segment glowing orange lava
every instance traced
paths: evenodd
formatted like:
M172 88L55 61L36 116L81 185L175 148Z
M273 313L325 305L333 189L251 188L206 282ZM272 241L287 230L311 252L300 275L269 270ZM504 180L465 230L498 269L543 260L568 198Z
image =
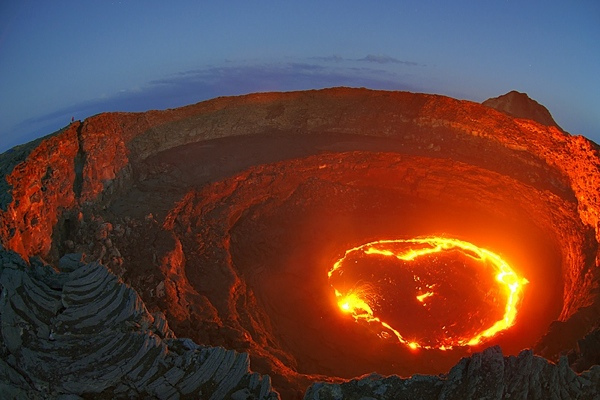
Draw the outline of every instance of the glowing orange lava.
M457 239L438 237L375 241L347 250L344 256L335 263L328 273L329 280L335 294L338 307L344 313L349 314L357 321L364 321L381 327L388 337L390 332L402 343L413 349L421 348L446 350L454 347L478 345L514 324L526 279L519 277L501 257L491 251Z

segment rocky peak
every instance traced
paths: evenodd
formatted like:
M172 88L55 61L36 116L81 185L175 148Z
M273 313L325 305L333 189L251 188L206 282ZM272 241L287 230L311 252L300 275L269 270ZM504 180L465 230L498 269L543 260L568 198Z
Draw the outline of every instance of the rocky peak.
M548 109L531 98L525 93L518 92L513 90L503 95L485 100L482 104L514 117L529 119L540 123L547 126L554 126L562 129L554 120Z

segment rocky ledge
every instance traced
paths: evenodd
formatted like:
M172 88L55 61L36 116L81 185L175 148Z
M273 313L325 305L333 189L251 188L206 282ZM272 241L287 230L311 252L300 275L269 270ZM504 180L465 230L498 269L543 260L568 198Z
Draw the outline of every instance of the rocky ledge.
M189 399L275 399L279 396L272 391L269 377L249 372L249 355L218 347L199 346L189 339L176 339L161 312L150 314L135 291L126 285L100 263L81 263L81 254L66 254L60 261L60 272L35 260L29 267L17 254L0 248L0 280L2 287L0 303L1 332L0 355L0 390L3 398L28 399L126 398Z

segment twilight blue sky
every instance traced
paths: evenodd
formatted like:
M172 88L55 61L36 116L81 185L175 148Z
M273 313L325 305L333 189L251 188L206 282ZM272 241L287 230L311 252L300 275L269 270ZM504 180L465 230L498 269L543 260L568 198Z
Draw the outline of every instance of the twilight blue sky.
M80 120L103 111L140 111L180 106L215 97L261 91L282 91L341 86L355 86L442 94L478 102L514 90L525 92L548 108L564 130L600 141L600 0L559 1L555 0L353 1L166 1L7 0L0 2L0 152L68 125L71 115Z

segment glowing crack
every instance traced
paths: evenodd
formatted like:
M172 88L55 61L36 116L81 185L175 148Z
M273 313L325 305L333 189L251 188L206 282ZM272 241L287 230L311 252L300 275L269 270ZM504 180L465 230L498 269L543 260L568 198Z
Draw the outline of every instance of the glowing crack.
M522 296L523 286L528 282L525 278L519 277L506 261L493 252L458 239L439 237L426 237L422 238L373 241L347 250L342 258L338 260L328 272L329 281L334 291L339 309L344 313L350 315L357 321L363 321L373 324L394 335L398 341L412 349L433 349L446 350L454 347L478 345L514 325ZM383 320L381 315L377 315L377 310L382 308L379 303L385 301L385 295L376 284L362 280L349 286L336 287L346 269L355 268L359 261L370 257L379 257L390 265L389 261L398 260L402 266L408 268L420 260L435 261L450 268L449 264L438 260L448 257L461 258L469 261L479 269L486 269L485 273L494 274L494 279L489 278L495 288L487 291L488 303L493 304L504 302L504 306L499 310L502 317L488 325L480 327L466 335L447 335L431 342L423 342L415 337L409 337L401 333L401 329ZM427 283L428 278L411 272L411 282L414 286L413 302L428 310L432 301L445 301L439 293L443 289L439 283ZM453 324L442 325L443 332L447 333ZM387 277L382 280L388 285L393 283L391 278ZM436 271L443 274L448 271ZM386 334L379 337L390 337Z

